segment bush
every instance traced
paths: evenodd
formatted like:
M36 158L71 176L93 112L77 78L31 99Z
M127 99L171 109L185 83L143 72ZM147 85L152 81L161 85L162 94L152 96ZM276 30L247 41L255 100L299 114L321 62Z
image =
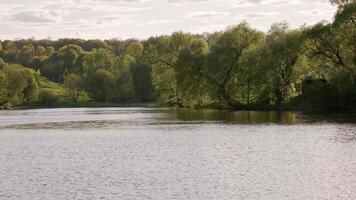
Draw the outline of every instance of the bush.
M39 92L38 100L40 105L46 105L48 106L53 105L57 105L59 101L59 96L54 93L53 92L49 90L44 89Z

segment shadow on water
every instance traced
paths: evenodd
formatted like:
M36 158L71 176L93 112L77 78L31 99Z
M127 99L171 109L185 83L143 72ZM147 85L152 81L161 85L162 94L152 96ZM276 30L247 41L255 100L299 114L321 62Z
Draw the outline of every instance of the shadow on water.
M167 110L163 118L170 120L179 121L195 121L220 122L242 124L251 124L270 123L293 124L299 123L303 121L302 113L298 112L285 112L263 111L230 111L208 110L200 110L180 109L175 110Z
M346 123L356 125L356 114L346 113L332 113L308 115L298 112L253 111L232 111L210 110L177 109L165 108L150 109L140 108L107 108L105 109L60 109L6 112L0 112L0 129L73 129L77 130L84 129L106 129L129 128L148 128L152 126L159 126L166 127L166 125L188 125L208 123L244 124L248 125L263 124L277 124L288 125L308 123Z
M171 109L166 111L163 117L166 120L180 121L187 122L191 121L212 122L221 122L239 124L267 124L271 123L278 124L287 124L310 123L347 123L356 124L356 113L334 113L312 114L305 114L301 112L287 112L265 111L235 111L203 110L181 109Z

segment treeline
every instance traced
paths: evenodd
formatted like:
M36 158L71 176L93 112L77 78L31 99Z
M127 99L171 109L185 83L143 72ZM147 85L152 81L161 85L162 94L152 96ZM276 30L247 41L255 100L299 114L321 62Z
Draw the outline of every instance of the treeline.
M225 31L202 34L195 34L176 32L169 36L152 37L144 41L132 40L103 40L60 39L56 41L48 40L36 40L0 41L0 106L12 104L29 104L33 102L45 102L44 97L53 95L42 91L37 81L41 75L54 82L62 84L67 88L66 99L74 102L82 100L81 95L89 94L89 99L96 101L124 103L147 102L161 102L171 105L200 108L255 109L314 109L318 110L343 109L356 109L356 25L356 5L352 0L331 1L339 7L332 23L322 22L310 27L305 26L298 29L290 29L287 23L275 23L266 34L252 28L246 23L228 27Z

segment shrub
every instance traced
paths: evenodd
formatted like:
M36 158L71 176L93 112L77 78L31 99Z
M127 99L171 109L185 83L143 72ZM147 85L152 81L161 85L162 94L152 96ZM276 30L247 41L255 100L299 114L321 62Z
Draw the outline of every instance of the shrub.
M45 89L44 89L39 92L38 100L40 105L46 105L48 106L53 105L57 105L59 101L59 96L52 92L52 91Z

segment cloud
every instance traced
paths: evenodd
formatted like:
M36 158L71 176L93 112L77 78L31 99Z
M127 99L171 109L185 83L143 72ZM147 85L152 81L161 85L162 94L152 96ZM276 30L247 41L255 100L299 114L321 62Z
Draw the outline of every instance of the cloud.
M47 23L58 23L62 21L62 17L59 12L54 11L36 10L32 10L28 11L21 11L17 13L15 13L8 18L11 21L23 23L32 23L36 24Z
M212 0L0 0L0 36L4 38L29 37L33 36L40 37L50 36L54 38L74 36L83 37L93 36L103 38L114 36L140 37L172 32L181 30L199 32L222 30L228 25L238 24L241 20L253 21L252 26L268 28L273 21L287 20L292 22L292 26L296 27L303 23L312 24L324 19L331 19L336 8L330 5L327 0Z
M181 23L185 21L181 20L173 20L167 19L169 20L151 20L143 22L139 22L138 25L142 26L153 25L165 24L170 23Z
M298 13L303 16L329 16L334 14L334 10L327 10L313 9L309 9L311 10L307 10L299 11Z
M186 15L186 18L194 18L206 20L214 20L224 18L231 14L228 12L209 11L204 11L206 12L193 12Z
M250 12L242 14L238 17L238 18L246 20L251 19L267 18L270 17L280 15L280 14L281 13L273 11L275 12Z
M225 30L229 25L227 24L212 24L210 25L206 25L197 27L197 28L191 31L194 33L211 33L213 32Z
M134 21L133 19L137 16L135 15L105 15L107 16L103 16L92 18L75 20L63 22L64 23L59 24L60 26L64 26L68 28L91 29L114 28L113 27L117 26L121 26L125 24L133 23Z
M168 3L204 3L216 1L218 0L167 0Z
M47 1L41 2L38 6L48 9L56 9L69 10L73 12L75 11L84 12L82 11L89 12L87 11L98 12L135 12L145 10L153 9L154 7L150 6L130 5L133 3L139 3L148 1L150 0L60 0L56 1Z
M236 0L230 0L230 3L231 1L233 7L248 7L260 5L270 5L279 6L291 4L296 4L301 3L301 0Z

